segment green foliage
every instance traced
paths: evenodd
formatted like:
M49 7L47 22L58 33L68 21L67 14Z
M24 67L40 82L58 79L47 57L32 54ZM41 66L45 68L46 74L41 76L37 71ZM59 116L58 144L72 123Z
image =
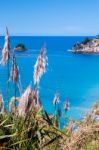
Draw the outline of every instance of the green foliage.
M83 149L88 150L99 150L99 141L92 140L94 141L91 142L86 144L85 148Z
M0 144L2 144L4 148L19 149L27 149L25 150L32 149L39 149L41 144L41 142L43 146L48 144L48 145L58 139L56 138L60 136L57 132L57 129L53 129L53 125L49 115L45 112L42 116L42 109L40 109L35 115L33 111L32 111L27 114L26 117L22 117L18 116L15 114L8 113L3 115L1 113L0 116ZM43 140L44 139L46 140L46 144L45 143L43 144L42 142Z
M74 122L72 122L66 126L62 129L59 129L58 125L59 121L58 115L51 116L46 112L42 111L41 107L36 114L32 109L31 111L27 113L27 115L23 117L23 116L16 115L15 113L10 113L0 114L0 148L17 150L20 149L29 150L27 149L34 150L40 150L38 149L45 150L51 150L66 149L67 145L70 144L70 149L73 150L79 150L83 147L83 150L98 150L99 146L98 142L99 138L99 129L98 122L93 119L93 108L91 113L86 116L85 120L76 122L77 126L79 126L78 131L75 132L71 130L71 126L72 128L74 124L71 124ZM76 141L77 137L79 137L78 140L77 139ZM74 141L73 143L71 142Z
M90 41L92 40L88 38L85 38L83 42L81 43L86 44Z

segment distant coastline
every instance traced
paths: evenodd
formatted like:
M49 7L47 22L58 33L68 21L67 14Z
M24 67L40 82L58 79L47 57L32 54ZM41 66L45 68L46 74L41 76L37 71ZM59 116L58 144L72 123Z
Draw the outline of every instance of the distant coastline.
M75 53L89 54L95 54L93 53L98 54L99 54L99 37L95 37L97 38L91 38L93 39L87 38L86 38L80 43L78 43L74 44L73 48L70 50L68 51Z

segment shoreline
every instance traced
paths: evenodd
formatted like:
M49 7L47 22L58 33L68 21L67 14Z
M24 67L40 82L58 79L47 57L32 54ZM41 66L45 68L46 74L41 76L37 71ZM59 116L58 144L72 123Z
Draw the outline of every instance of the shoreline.
M90 51L78 50L68 50L66 51L71 52L77 54L99 54L99 51Z
M72 48L71 50L68 50L74 53L90 54L98 54L99 52L99 38L95 37L97 38L93 38L91 39L89 38L85 38L82 42L78 43L76 42Z

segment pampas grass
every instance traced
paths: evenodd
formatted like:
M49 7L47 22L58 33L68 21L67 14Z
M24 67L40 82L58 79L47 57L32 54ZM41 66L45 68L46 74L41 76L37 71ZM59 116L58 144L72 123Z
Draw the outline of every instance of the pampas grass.
M46 72L46 68L48 59L46 55L46 48L44 47L42 47L40 53L38 57L35 65L34 66L34 84L37 85L39 84L41 76Z
M4 102L3 97L1 91L0 93L0 113L4 113L5 111L4 106Z
M8 28L6 26L6 33L4 46L2 50L2 58L0 62L0 64L4 65L7 64L8 61L10 56L10 51L9 38Z
M9 149L14 150L89 150L87 149L98 150L99 148L99 122L97 118L97 115L99 119L99 103L96 103L91 110L86 116L83 120L78 121L74 121L70 120L68 124L62 129L59 128L60 124L60 119L62 111L58 103L59 103L59 94L55 94L54 98L53 103L55 107L55 114L51 115L44 111L40 99L39 94L39 90L38 88L41 77L46 71L47 61L47 57L45 52L45 48L42 48L38 57L36 63L34 67L34 82L35 88L34 86L33 88L31 83L24 91L20 97L12 97L9 103L9 110L5 112L3 97L1 92L0 97L0 149L3 150ZM65 101L64 106L64 110L68 112L69 105L68 101Z

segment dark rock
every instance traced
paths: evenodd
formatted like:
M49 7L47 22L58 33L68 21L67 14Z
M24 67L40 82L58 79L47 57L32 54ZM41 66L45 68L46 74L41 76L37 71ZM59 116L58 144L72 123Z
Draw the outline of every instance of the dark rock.
M20 43L16 45L15 50L15 51L19 52L23 52L27 50L24 44Z

